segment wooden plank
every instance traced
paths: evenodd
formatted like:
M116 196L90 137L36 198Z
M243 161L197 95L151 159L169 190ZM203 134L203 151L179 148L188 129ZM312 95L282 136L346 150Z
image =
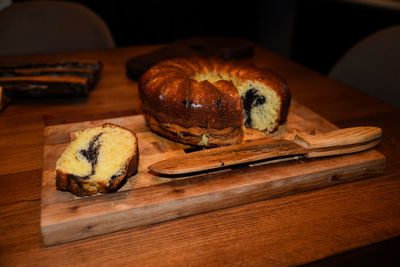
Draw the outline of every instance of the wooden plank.
M383 171L386 157L374 150L337 157L331 157L315 160L297 161L251 167L245 166L231 170L207 174L199 174L174 178L155 175L147 170L147 166L157 161L179 154L184 155L189 146L169 141L150 132L147 128L142 115L105 120L50 126L45 128L43 175L41 203L41 228L43 240L46 245L56 244L163 221L260 200L309 190L377 175ZM55 161L68 143L70 132L98 125L106 122L112 122L136 131L139 141L140 160L138 174L130 178L118 193L78 198L68 192L63 192L55 190ZM303 106L294 103L291 108L287 122L273 135L282 138L291 139L298 133L314 133L331 131L335 126ZM266 138L265 134L252 131L247 131L246 139Z
M281 164L277 167L263 166L249 172L246 168L240 170L218 175L218 179L209 175L195 178L189 178L182 181L176 181L157 186L153 186L90 199L83 199L78 203L71 201L42 206L42 234L44 243L48 245L71 241L111 232L155 223L204 212L289 194L296 193L380 174L385 160L377 151L370 151L362 155L362 161L354 155L333 163L329 159L324 162L314 162L307 164L298 162L291 166L295 171L285 173L289 164ZM266 172L270 173L264 179L260 179ZM320 164L322 163L330 164L329 168ZM286 177L282 178L283 173Z

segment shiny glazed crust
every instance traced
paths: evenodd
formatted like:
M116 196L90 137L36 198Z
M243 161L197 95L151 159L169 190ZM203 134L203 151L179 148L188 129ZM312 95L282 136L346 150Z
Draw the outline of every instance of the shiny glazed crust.
M107 183L101 182L92 182L88 179L63 172L60 170L56 170L56 189L61 190L69 191L74 194L78 196L87 196L92 195L98 193L105 193L114 192L118 190L125 178L129 177L136 173L138 169L139 157L138 142L136 142L136 150L131 157L126 160L125 165L125 169L119 176L111 178ZM130 131L129 129L109 123L103 125L103 127L112 125L114 127L119 127L124 129ZM133 135L137 138L134 132Z
M206 59L195 57L193 58L181 58L159 62L142 75L139 81L139 93L149 128L159 134L176 141L193 145L204 145L205 138L207 141L206 146L224 145L240 143L243 136L243 104L236 85L248 80L255 81L265 84L274 90L280 98L281 106L277 123L285 121L290 103L290 93L285 83L282 79L268 71L257 68L251 65L245 65L234 62L223 61L215 58ZM209 80L204 80L197 78L211 73L222 78L215 81Z

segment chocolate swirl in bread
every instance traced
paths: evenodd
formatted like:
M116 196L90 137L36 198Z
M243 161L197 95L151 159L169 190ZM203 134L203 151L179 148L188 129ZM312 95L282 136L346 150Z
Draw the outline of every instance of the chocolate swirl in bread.
M113 124L104 124L103 126L92 128L76 133L76 139L70 143L64 152L57 161L56 170L56 185L58 190L67 190L77 195L91 195L100 192L112 192L117 190L122 184L125 178L130 176L136 172L138 167L138 145L136 136L129 130Z

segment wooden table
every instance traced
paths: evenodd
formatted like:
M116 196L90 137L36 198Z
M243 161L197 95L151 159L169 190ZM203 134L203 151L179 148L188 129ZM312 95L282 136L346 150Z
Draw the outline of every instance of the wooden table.
M270 68L286 79L295 99L340 127L371 125L383 128L384 138L377 149L387 157L387 165L383 175L299 194L267 200L220 210L59 245L47 247L43 245L40 232L40 193L42 176L43 134L45 125L116 117L141 113L136 83L126 78L124 64L128 58L152 51L160 46L144 46L78 53L1 58L0 62L54 59L100 59L104 64L104 71L99 85L87 99L76 100L38 101L16 100L0 114L0 233L0 265L39 265L44 266L67 265L114 265L125 263L149 266L162 265L251 265L295 265L313 262L326 263L344 260L372 260L366 253L376 254L399 245L400 220L400 111L395 108L288 60L257 47L254 60L257 65Z

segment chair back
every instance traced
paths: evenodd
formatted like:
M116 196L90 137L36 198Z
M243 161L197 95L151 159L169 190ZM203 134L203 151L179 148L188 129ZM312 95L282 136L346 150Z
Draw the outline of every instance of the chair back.
M52 53L110 48L115 47L114 41L111 33L107 25L98 15L88 8L80 4L76 3L60 1L31 1L13 4L0 12L0 55L34 54L39 53Z
M330 71L329 76L359 90L400 108L400 25L396 25L382 30L367 37L359 42L346 52L343 56Z

